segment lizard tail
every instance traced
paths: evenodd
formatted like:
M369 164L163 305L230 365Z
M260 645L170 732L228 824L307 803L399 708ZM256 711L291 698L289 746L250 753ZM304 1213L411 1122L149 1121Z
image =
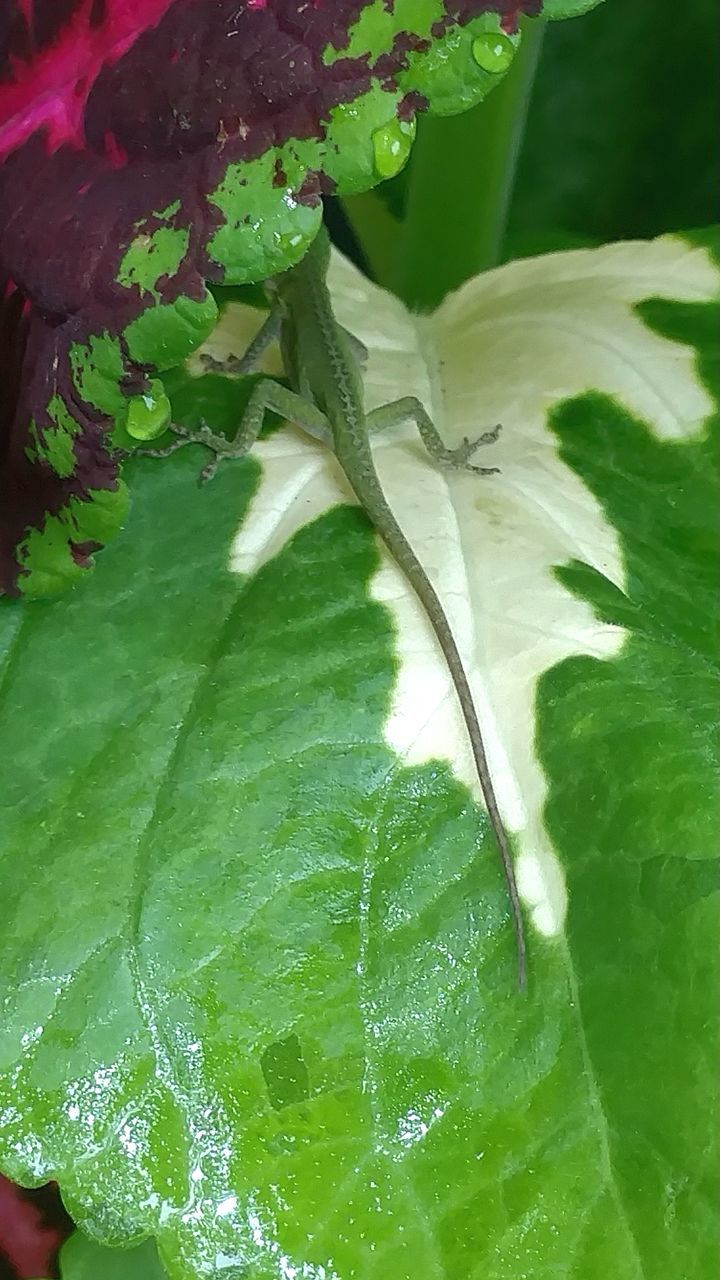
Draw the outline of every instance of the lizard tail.
M392 556L415 591L433 628L447 664L460 705L467 730L478 778L490 821L498 846L508 894L516 941L518 984L520 991L526 987L527 950L523 916L508 837L499 809L474 700L461 656L441 601L385 500L378 480L377 485L368 485L368 491L356 495L367 515L380 533Z

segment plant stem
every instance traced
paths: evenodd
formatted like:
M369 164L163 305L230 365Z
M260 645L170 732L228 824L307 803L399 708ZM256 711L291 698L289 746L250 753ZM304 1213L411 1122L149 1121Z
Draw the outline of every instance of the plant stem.
M420 122L413 151L403 234L391 286L413 309L424 310L436 307L446 293L479 272L497 265L501 259L509 207L531 92L545 26L540 19L524 22L522 40L512 68L488 98L464 114L447 118L424 117Z
M396 261L403 230L402 225L385 206L375 190L343 198L342 203L344 212L363 250L373 279L386 286L392 277L393 265Z

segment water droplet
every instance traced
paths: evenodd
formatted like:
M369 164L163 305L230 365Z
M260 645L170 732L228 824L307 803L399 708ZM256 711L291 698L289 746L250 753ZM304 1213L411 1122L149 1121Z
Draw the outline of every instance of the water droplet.
M159 380L155 379L150 382L148 391L140 395L134 396L128 401L128 413L126 428L129 435L135 439L142 441L152 440L161 434L168 426L171 416L171 406L162 384Z
M501 33L485 32L474 39L472 46L472 54L475 61L483 70L493 74L499 74L505 72L512 63L515 53L515 46L509 38Z
M375 170L380 178L389 178L395 176L403 167L408 158L415 134L415 121L403 121L396 118L373 132L372 137Z

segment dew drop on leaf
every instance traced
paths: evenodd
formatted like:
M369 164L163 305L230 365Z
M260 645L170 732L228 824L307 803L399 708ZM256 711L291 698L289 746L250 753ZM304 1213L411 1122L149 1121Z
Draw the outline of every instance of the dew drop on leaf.
M153 440L167 428L171 417L171 405L160 380L152 379L148 391L129 400L126 428L129 435L135 439L143 441Z
M389 178L395 176L402 168L407 161L415 134L415 122L395 119L375 130L372 135L375 170L380 178Z
M480 35L472 42L472 54L476 63L485 71L494 74L499 74L505 72L511 64L515 55L515 46L509 38L501 33L486 32Z

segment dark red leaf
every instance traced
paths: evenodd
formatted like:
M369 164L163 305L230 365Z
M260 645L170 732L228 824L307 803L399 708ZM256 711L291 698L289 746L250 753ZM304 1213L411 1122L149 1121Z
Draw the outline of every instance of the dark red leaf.
M57 1275L56 1258L59 1247L72 1230L72 1224L63 1207L54 1183L33 1191L20 1188L0 1175L0 1278L10 1280L28 1280L35 1277L51 1277Z
M250 246L258 273L290 266L314 231L320 193L335 183L306 147L290 177L277 159L266 177L245 178L236 170L232 215L217 194L230 166L246 165L293 140L293 148L325 137L332 110L376 90L391 96L391 110L404 120L425 103L421 92L400 87L410 57L430 44L411 32L398 32L380 59L342 56L352 28L368 0L68 0L0 0L0 239L0 376L4 390L0 416L0 592L45 594L72 580L96 546L103 544L123 520L125 505L117 448L129 397L147 392L150 373L185 357L213 319L204 282L257 275L232 244L236 229ZM538 13L542 0L445 0L445 17L432 28L434 37L487 11L498 12L507 30L515 27L519 12ZM151 284L123 266L130 247L161 232L184 250ZM160 308L174 308L166 336L161 324L144 325L142 341L133 346L137 320ZM271 208L287 221L291 207L305 218L300 236L272 226ZM78 351L93 378L78 376ZM229 233L221 250L212 240L225 227Z

